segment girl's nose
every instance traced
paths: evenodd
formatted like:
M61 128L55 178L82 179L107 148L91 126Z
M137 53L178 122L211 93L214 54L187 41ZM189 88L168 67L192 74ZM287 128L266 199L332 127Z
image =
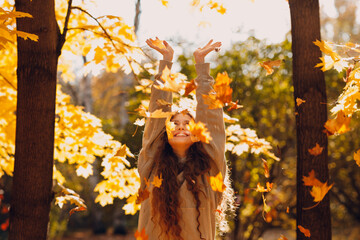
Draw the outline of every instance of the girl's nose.
M177 127L178 130L185 130L185 124L178 124Z

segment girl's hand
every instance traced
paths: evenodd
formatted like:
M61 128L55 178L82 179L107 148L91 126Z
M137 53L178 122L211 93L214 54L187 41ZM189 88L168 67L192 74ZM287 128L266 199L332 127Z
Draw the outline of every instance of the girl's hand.
M213 40L210 40L205 46L201 48L201 47L195 50L193 54L195 59L195 62L198 63L204 63L205 59L205 56L209 53L214 50L216 50L220 48L222 44L221 42L216 42L212 44Z
M148 45L150 47L156 50L163 55L163 60L169 61L171 62L173 58L174 51L172 47L166 42L168 41L162 41L163 45L163 46L156 44L152 43L156 41L161 42L161 40L159 40L156 36L156 38L155 40L149 39L146 40L146 42Z

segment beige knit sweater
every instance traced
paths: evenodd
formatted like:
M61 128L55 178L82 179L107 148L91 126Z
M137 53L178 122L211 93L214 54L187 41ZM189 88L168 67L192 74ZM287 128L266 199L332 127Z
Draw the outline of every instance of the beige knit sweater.
M222 109L208 109L208 105L204 104L202 94L208 94L211 89L214 82L213 78L209 74L210 63L195 64L198 77L195 80L197 84L196 95L197 100L196 117L196 122L200 121L206 124L212 138L209 144L203 143L205 149L214 160L210 164L211 168L209 172L197 178L201 190L199 197L201 202L199 219L200 225L201 236L207 240L213 240L215 236L215 214L221 195L212 190L207 180L207 176L216 176L220 171L224 177L226 169L225 155L225 132ZM161 119L149 118L146 123L143 138L143 147L139 155L138 164L138 168L141 180L141 188L145 189L145 183L144 178L152 180L154 176L152 167L154 162L154 156L160 143L159 136L163 134L165 130L165 118ZM187 188L182 171L177 177L178 181L182 184L178 192L180 200L180 207L179 212L182 238L186 240L195 240L200 239L200 235L197 229L197 215L196 204L193 195ZM150 186L150 197L142 203L139 217L138 228L139 232L144 228L150 240L157 240L161 230L158 224L151 221L151 188ZM152 87L149 109L150 113L160 108L164 111L170 111L169 107L159 106L156 102L157 99L163 99L168 102L172 102L172 93L160 90ZM172 62L161 60L159 67L159 72L154 78L160 79L161 74L165 67L171 68Z

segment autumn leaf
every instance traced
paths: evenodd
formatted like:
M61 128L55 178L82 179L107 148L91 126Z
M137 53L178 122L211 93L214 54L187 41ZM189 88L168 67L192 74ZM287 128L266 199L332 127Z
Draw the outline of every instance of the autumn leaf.
M289 207L286 208L286 213L289 213Z
M153 118L166 118L173 115L173 113L171 112L163 112L162 109L159 109L155 110L156 111L150 113L149 115L151 115L148 117Z
M144 126L145 124L145 118L140 118L142 119L137 118L134 123L134 125L140 126Z
M10 218L6 219L4 223L2 223L0 227L2 231L6 231L9 226L9 219Z
M269 178L270 176L268 165L266 160L262 158L264 169L264 174L266 178Z
M330 189L331 189L333 185L332 183L329 187L327 184L327 182L326 182L320 186L313 186L312 189L310 193L314 198L313 202L318 202L322 201L322 200Z
M160 48L161 49L162 49L166 48L163 42L163 40L161 40L156 37L156 39L154 39L154 40L150 38L151 39L149 39L152 44Z
M282 61L283 60L276 60L272 61L268 61L260 62L259 65L265 69L267 73L265 74L268 75L269 75L273 73L274 72L273 67L279 67L281 65Z
M303 175L302 181L303 181L305 186L321 186L322 183L315 177L315 171L313 170L311 170L308 177L304 176Z
M76 207L70 210L69 212L69 216L71 216L73 213L81 211L84 211L88 208L81 206L77 207Z
M208 105L209 105L209 109L211 109L222 108L224 105L229 104L232 102L232 94L233 90L231 89L229 85L232 80L225 71L222 73L218 73L213 86L213 90L208 93L208 95L203 95L204 103Z
M183 74L179 73L171 73L170 69L166 66L162 73L161 77L160 77L162 81L156 80L157 85L156 83L154 86L155 88L163 90L172 92L179 93L185 89L186 84L185 79L186 81L186 78Z
M191 133L191 140L194 142L200 141L206 143L210 143L208 142L212 140L212 138L210 135L210 133L206 127L204 123L200 122L195 123L195 122L192 118L191 120L187 126L188 129Z
M337 115L335 119L330 119L324 124L325 130L324 129L325 132L328 136L336 134L341 134L346 132L350 130L349 128L350 120L351 122L351 117L347 117L342 110L340 110Z
M213 191L222 192L224 191L226 187L224 183L223 182L223 177L220 171L215 177L211 176L207 178L208 182L209 182L211 187Z
M317 156L321 154L324 148L323 147L319 147L321 146L317 143L316 143L315 147L314 147L310 149L308 149L309 153L314 156Z
M165 122L166 130L166 131L168 139L172 139L173 137L173 133L171 132L175 131L175 123L171 121L171 116L167 117L167 118Z
M215 91L211 91L208 95L203 95L204 103L209 106L209 109L213 109L222 108L224 104L218 99Z
M195 81L193 78L190 82L186 83L184 96L188 96L192 91L196 89L196 86Z
M147 187L151 186L150 185L150 180L145 178L144 176L144 180Z
M278 240L288 240L288 238L287 238L283 235L282 234Z
M354 153L354 160L355 160L357 165L360 166L360 148L358 151Z
M157 99L156 102L159 106L171 106L172 104L168 102L163 99Z
M303 103L307 102L306 101L300 98L296 98L296 105L299 106Z
M140 233L137 229L134 235L136 239L137 240L148 240L148 235L146 235L145 230L145 229L144 227L141 231Z
M311 236L310 231L310 230L305 228L300 225L298 225L299 230L307 237L310 237Z
M161 173L159 177L157 176L156 175L151 183L155 186L155 187L160 188L162 184L163 179L162 178Z
M138 192L138 196L136 200L136 204L140 204L141 203L148 198L149 198L150 194L148 190L146 188L143 190L139 188Z
M266 182L266 187L268 188L265 188L258 183L257 186L256 191L259 192L267 192L271 191L272 187L273 187L273 183Z
M229 111L239 109L243 107L242 105L238 105L238 99L236 102L232 102L228 103L229 108L226 110Z

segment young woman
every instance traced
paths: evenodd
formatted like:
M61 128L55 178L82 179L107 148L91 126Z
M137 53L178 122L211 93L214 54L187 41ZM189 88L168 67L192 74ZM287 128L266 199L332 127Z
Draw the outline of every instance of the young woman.
M197 104L195 122L201 121L206 124L212 138L209 144L191 141L191 134L186 126L193 117L189 114L175 113L171 120L175 125L172 139L168 139L165 126L165 119L148 118L145 127L143 138L143 147L139 155L138 168L141 180L141 189L147 188L150 192L150 197L141 203L138 228L139 232L144 229L150 240L161 239L167 240L171 239L194 240L199 239L214 240L216 228L226 219L215 217L219 213L223 215L228 206L233 206L233 193L227 177L225 177L226 190L222 193L213 191L207 179L211 176L216 176L220 171L223 177L228 175L225 157L225 133L222 109L209 109L205 103L202 96L207 94L211 91L214 80L209 74L209 63L204 62L206 55L221 46L220 42L212 43L212 39L206 46L197 49L194 53L196 71L198 75L195 81L197 85L196 92ZM159 72L154 78L161 81L160 77L165 67L171 68L174 51L167 42L163 41L165 48L160 48L147 39L148 45L162 54L164 59L160 61ZM172 93L158 89L152 86L149 109L150 113L160 108L165 112L171 111L170 106L160 106L155 102L160 98L172 103ZM152 181L155 176L161 176L163 180L160 189L151 185L147 186L145 179Z

